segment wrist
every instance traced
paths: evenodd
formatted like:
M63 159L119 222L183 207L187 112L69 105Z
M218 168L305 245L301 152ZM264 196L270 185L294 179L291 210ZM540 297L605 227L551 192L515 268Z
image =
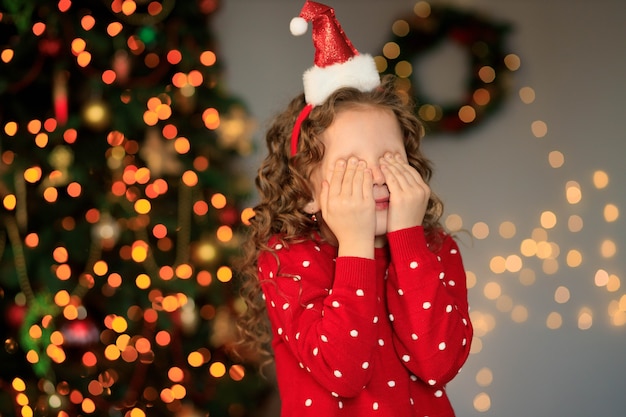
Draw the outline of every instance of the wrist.
M374 241L364 240L346 240L342 241L339 241L338 250L338 256L345 256L365 258L370 259L374 259Z

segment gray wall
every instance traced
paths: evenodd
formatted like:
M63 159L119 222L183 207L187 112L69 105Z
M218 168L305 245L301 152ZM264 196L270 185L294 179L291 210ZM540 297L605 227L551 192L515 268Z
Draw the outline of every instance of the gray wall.
M446 201L446 216L460 215L462 227L471 231L477 222L488 224L489 236L479 239L461 235L462 252L471 277L469 295L477 332L473 352L460 375L449 385L449 393L459 416L537 417L560 416L626 416L626 325L614 323L611 314L616 309L626 310L626 194L624 189L626 146L624 123L626 119L626 3L621 0L462 0L446 2L485 13L493 19L511 22L515 28L508 41L510 50L520 56L523 65L515 74L511 96L499 113L465 137L441 136L427 138L423 147L437 168L432 187ZM258 142L272 115L281 110L290 98L301 91L301 73L312 64L313 51L309 34L298 39L289 35L288 23L304 2L292 0L225 0L215 20L229 89L247 101L259 125ZM412 11L414 0L329 0L347 34L360 51L377 55L389 36L391 23L401 15ZM420 65L417 72L439 97L453 97L463 85L464 68L458 68L459 54L451 47L441 47ZM520 244L542 228L540 218L543 211L552 211L558 219L555 227L543 230L558 254L552 261L521 255ZM490 266L494 257L520 256L524 272L501 272ZM576 205L566 201L566 182L578 181L583 197ZM594 278L599 269L607 272L618 287L597 286ZM599 169L609 174L609 186L599 189L593 185L593 173ZM529 86L537 93L535 102L523 104L516 91ZM614 204L621 212L617 221L607 222L602 214L606 204ZM530 129L536 119L547 123L548 135L537 139ZM560 150L566 161L559 169L549 166L548 154ZM498 229L503 222L512 222L517 229L513 237L502 237ZM599 248L608 238L618 249L613 256L603 257ZM579 215L584 225L580 232L569 231L568 218ZM579 329L579 315L586 310L593 318L591 328ZM568 266L567 255L573 249L583 255L579 266ZM563 319L560 328L549 329L546 318L556 312ZM569 289L569 299L557 301L554 296L560 286ZM254 167L265 150L260 146L260 153L246 162ZM527 311L526 320L514 319L517 312ZM493 380L481 378L487 368ZM480 412L486 397L490 405ZM557 271L543 270L558 264ZM534 273L534 283L525 280Z

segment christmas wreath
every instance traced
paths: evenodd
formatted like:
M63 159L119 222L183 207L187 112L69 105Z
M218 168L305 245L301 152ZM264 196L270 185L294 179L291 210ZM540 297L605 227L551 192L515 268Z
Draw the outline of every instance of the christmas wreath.
M382 74L394 74L399 76L398 86L415 99L417 112L429 133L459 133L479 124L501 107L510 83L510 74L519 67L519 58L515 55L506 52L505 37L510 29L509 25L490 21L483 16L446 6L432 6L422 0L414 6L414 12L409 17L395 21L393 28L393 36L383 49L383 56L377 57ZM467 87L459 101L454 103L440 104L425 95L419 81L414 78L413 66L427 52L441 45L446 39L459 44L468 53L470 64L466 83Z

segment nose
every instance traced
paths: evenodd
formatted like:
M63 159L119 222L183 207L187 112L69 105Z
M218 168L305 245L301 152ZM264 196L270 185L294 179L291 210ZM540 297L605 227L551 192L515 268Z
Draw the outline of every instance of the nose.
M373 177L373 184L376 185L384 185L385 183L385 179L381 169L379 165L373 165L371 169Z

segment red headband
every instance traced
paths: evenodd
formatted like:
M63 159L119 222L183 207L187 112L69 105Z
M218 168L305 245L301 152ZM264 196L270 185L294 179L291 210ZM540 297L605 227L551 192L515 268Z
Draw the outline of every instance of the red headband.
M300 131L302 122L307 118L313 108L313 104L307 104L300 112L296 121L292 132L291 141L291 156L295 156L297 152Z

